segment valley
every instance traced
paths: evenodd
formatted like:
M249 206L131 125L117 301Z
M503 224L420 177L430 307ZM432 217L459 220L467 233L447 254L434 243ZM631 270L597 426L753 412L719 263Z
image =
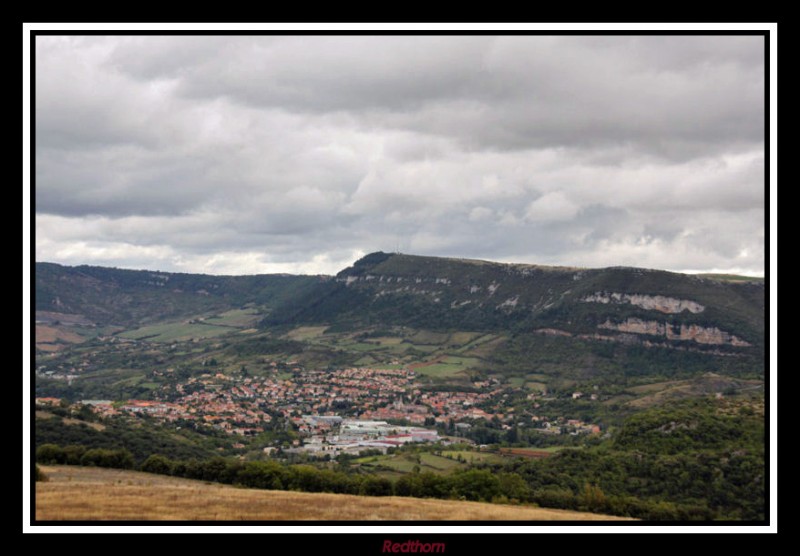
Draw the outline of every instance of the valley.
M524 477L528 469L567 464L573 451L594 459L606 449L623 450L617 441L637 415L667 416L691 406L711 420L723 405L756 419L764 412L764 284L756 280L698 277L638 269L597 269L554 268L374 253L333 277L275 276L221 277L37 264L35 381L37 404L36 445L128 450L137 466L156 453L178 461L217 457L251 461L275 460L287 465L333 466L343 473L389 481L390 491L414 472L456 478L470 470L492 468ZM569 481L553 478L550 483L526 479L525 488L493 491L486 500L499 496L565 508L586 508L584 488L604 488L604 502L593 507L621 515L658 519L670 515L757 517L757 503L736 511L729 501L702 511L708 492L687 496L666 489L622 487L617 475L602 482L583 472ZM763 458L763 424L760 450L757 429L714 449L721 463L745 441L749 457ZM673 456L655 451L652 464ZM757 481L745 497L752 501L759 488ZM673 505L655 509L659 500ZM369 431L357 423L375 423ZM629 496L643 497L641 507Z

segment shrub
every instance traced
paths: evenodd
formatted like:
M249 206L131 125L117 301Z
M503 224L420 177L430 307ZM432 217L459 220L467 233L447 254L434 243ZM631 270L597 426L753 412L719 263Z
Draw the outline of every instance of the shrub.
M46 475L42 472L38 465L36 465L35 468L35 481L40 482L44 482L48 481L48 479Z
M174 465L172 461L165 457L157 454L153 454L146 459L141 465L140 470L144 472L166 475L172 474Z
M123 469L130 469L134 467L134 461L131 453L126 449L113 450L98 448L94 448L86 451L81 458L81 465Z

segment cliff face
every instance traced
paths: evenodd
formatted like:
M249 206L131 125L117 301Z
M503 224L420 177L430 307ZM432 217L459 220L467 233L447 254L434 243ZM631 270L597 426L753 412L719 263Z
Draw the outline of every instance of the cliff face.
M584 297L579 301L607 304L629 304L640 307L647 310L653 310L664 313L671 314L678 314L684 311L688 311L695 314L703 312L706 307L694 301L683 299L679 299L658 295L651 295L598 292Z
M689 325L683 324L677 325L655 321L648 321L636 318L630 318L620 323L614 323L609 320L599 325L599 328L628 333L658 336L662 336L669 340L684 341L692 341L700 344L715 345L727 345L739 347L747 347L751 344L727 332L715 327L705 327L693 324Z
M600 341L613 341L643 344L651 340L640 336L660 336L662 346L703 345L744 349L762 343L764 326L764 283L728 283L700 277L655 270L630 268L584 269L569 267L551 267L380 253L368 256L338 274L318 296L294 307L291 316L294 322L336 322L408 326L425 328L504 331L515 330L539 331L537 335L553 335ZM602 329L615 331L620 334L598 334Z

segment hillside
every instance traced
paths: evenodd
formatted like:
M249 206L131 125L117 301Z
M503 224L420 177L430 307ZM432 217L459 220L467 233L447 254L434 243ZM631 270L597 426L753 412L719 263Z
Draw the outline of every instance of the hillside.
M333 282L322 283L306 292L306 297L290 300L295 311L284 305L273 319L330 322L344 321L444 328L452 327L482 330L512 329L534 331L539 327L562 327L564 332L600 334L614 339L620 333L654 336L653 341L681 341L703 346L739 347L761 343L764 327L764 281L727 281L647 269L629 268L584 269L513 264L380 253L373 253L338 274Z
M585 269L512 264L381 253L372 253L336 275L335 280L317 284L289 303L278 307L265 321L265 325L331 324L335 330L396 326L446 331L450 330L493 331L509 334L509 340L493 359L495 366L511 371L522 371L531 364L554 362L558 366L584 370L584 376L612 367L636 374L645 369L676 372L726 371L753 376L763 375L765 291L763 280L727 280L636 268Z
M479 520L550 521L619 520L623 518L580 512L469 502L392 497L365 497L346 495L240 489L228 486L130 471L62 466L41 466L49 481L36 483L36 520L43 520L275 520L279 521L312 520L332 521L337 520L363 521L384 520Z
M634 268L578 269L381 253L372 253L333 277L272 275L232 277L123 270L84 266L75 268L45 263L36 263L36 344L42 376L58 379L38 381L40 395L146 396L161 380L141 373L156 366L197 369L208 361L219 362L218 370L231 373L245 366L258 374L268 372L272 365L293 361L311 369L349 366L406 364L430 380L467 383L481 377L496 376L536 393L600 387L623 402L640 393L625 389L653 383L697 379L709 373L722 376L716 389L692 388L672 391L672 395L701 390L712 393L752 387L740 380L763 380L765 355L765 281L726 276L697 276Z
M271 275L236 276L221 276L129 270L88 266L69 267L50 263L37 263L35 275L35 307L38 321L45 323L55 322L89 326L101 326L114 325L123 327L191 316L206 312L223 311L251 304L267 311L273 306L290 301L326 278L313 276Z

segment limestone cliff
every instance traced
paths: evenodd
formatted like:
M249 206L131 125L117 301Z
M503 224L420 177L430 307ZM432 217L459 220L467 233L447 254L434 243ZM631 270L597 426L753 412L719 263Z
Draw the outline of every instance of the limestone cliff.
M706 307L694 301L657 295L630 294L611 292L598 292L584 297L579 301L607 304L631 304L647 310L653 310L669 314L676 314L687 310L692 313L701 313Z
M658 336L665 336L668 340L693 341L700 344L717 345L728 345L740 347L745 347L751 344L729 333L714 327L705 327L693 324L689 325L683 324L677 325L655 321L649 321L636 318L629 318L622 322L616 323L607 320L598 326L599 328L628 333Z

